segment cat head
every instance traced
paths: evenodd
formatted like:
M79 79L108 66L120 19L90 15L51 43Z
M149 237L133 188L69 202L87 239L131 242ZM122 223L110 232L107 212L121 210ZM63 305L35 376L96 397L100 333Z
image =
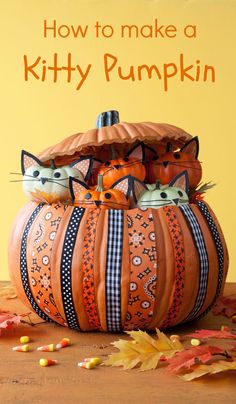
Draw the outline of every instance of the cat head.
M80 180L70 177L69 184L71 195L75 205L86 208L94 208L98 207L102 209L128 209L130 205L128 198L130 191L130 182L129 177L122 178L117 181L108 189L104 189L103 182L103 176L98 174L98 184L96 188L89 187L87 184Z
M66 166L56 167L55 163L52 159L50 167L45 166L44 163L32 154L22 150L21 159L21 167L23 178L23 191L32 199L38 199L37 196L43 195L47 202L47 196L48 198L48 202L53 203L51 202L65 201L70 198L69 185L69 177L72 176L81 180L86 181L88 178L91 172L93 162L93 158L90 156L81 158Z
M140 142L129 150L129 151L124 157L118 158L113 158L103 163L99 168L98 173L103 175L104 181L104 186L109 187L115 182L121 178L130 175L135 177L143 181L145 177L146 172L144 164L145 156L145 148L144 143Z
M168 206L175 205L177 206L188 203L189 200L188 195L188 175L186 170L172 179L169 183L165 185L161 185L159 181L155 184L156 185L151 187L146 191L142 193L138 201L138 207L143 208L148 208L148 207L157 209L164 206Z

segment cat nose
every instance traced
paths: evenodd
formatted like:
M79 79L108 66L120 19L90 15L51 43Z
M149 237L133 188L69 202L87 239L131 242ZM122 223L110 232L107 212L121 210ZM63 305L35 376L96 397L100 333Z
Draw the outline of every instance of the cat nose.
M169 163L169 161L163 161L163 163L162 163L164 167L167 167Z
M116 169L118 169L122 166L118 164L116 165L114 165L115 170Z
M45 185L45 183L47 180L48 179L44 177L40 177L42 178L40 179L43 185L44 183Z
M101 203L101 201L94 201L97 207L99 207Z
M176 205L178 205L179 199L180 198L176 198L174 199L173 200Z

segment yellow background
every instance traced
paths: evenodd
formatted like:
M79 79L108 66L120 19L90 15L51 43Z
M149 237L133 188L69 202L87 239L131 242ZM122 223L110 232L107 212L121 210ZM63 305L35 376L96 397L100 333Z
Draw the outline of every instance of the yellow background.
M224 0L174 0L170 1L146 0L20 0L1 1L1 121L1 181L1 279L8 279L7 258L7 239L14 216L27 200L21 190L21 183L10 183L10 171L20 171L20 152L22 148L35 154L51 144L56 143L68 135L94 127L97 113L110 109L119 109L121 120L130 122L151 121L171 123L181 127L200 138L200 158L203 163L205 181L212 180L218 183L216 188L208 192L207 200L217 215L223 228L229 249L231 262L228 281L236 281L235 263L236 259L235 228L235 171L236 155L235 94L236 54L235 50L236 30L236 0ZM176 60L179 53L183 53L190 64L199 58L203 64L214 65L216 70L216 83L190 82L181 83L176 77L170 81L170 91L163 92L163 83L155 79L138 82L122 81L114 74L110 84L105 81L103 69L103 56L107 51L119 57L119 62L126 70L130 65L147 64L161 64ZM80 63L83 67L92 62L91 73L79 92L75 90L75 83L69 84L60 79L56 84L49 81L42 82L32 79L28 82L24 82L23 55L27 54L33 60L40 56L51 62L54 51L58 52L61 62L65 60L68 52L72 53L74 62ZM152 24L155 17L163 25L175 24L179 30L175 39L122 39L116 34L110 39L103 38L95 39L92 29L96 21L112 25L117 31L120 24ZM89 25L88 37L84 39L43 37L43 22L45 18L50 24L55 18L58 24ZM187 24L197 24L198 34L196 39L187 39L179 31Z

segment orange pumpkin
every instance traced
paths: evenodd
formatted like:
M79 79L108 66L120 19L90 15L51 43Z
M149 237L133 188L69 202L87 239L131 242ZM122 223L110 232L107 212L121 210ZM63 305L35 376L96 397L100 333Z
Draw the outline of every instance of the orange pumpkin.
M129 189L128 178L122 179L117 182L110 188L105 190L103 184L103 177L100 173L98 176L98 184L95 190L89 188L89 186L85 183L81 181L76 179L70 178L70 188L74 203L75 206L79 206L85 208L93 208L100 207L100 209L129 209L129 202L127 198ZM123 188L123 192L121 191Z
M202 169L201 164L198 159L199 145L198 137L194 137L185 144L181 149L176 151L168 150L163 154L159 156L155 153L151 162L147 163L148 164L147 173L148 176L147 181L152 183L159 179L162 184L167 184L177 175L186 170L188 174L189 182L189 188L192 189L196 187L201 180L202 176Z
M214 214L209 206L203 201L181 206L166 206L157 210L149 208L142 210L137 208L126 210L92 208L73 206L67 206L60 203L50 205L31 201L21 210L13 226L9 244L9 265L12 280L16 287L18 294L26 304L45 320L51 320L76 330L96 330L118 332L122 330L164 328L187 322L200 317L207 313L223 289L228 267L228 254L222 231ZM192 137L181 129L165 124L144 123L136 124L119 124L96 129L67 139L40 154L40 159L46 161L54 158L62 162L71 161L79 154L92 154L98 157L103 154L102 160L109 159L109 145L114 141L116 149L120 146L122 156L138 141L143 141L149 145L157 144L158 148L163 148L169 140L176 148L181 147Z

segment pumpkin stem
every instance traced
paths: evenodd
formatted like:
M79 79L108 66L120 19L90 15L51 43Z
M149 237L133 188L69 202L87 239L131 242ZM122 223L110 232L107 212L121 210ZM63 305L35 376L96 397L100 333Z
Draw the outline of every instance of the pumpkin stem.
M116 160L117 156L117 154L114 144L110 144L112 145L109 145L109 156L111 160Z
M168 152L172 152L173 148L173 146L171 142L168 142L166 146L166 150L167 154Z
M160 189L160 180L157 180L156 183L156 189Z
M98 173L98 177L96 191L100 192L104 191L103 180L103 175L99 174Z
M55 169L57 168L55 164L55 160L51 159L50 162L50 168Z

